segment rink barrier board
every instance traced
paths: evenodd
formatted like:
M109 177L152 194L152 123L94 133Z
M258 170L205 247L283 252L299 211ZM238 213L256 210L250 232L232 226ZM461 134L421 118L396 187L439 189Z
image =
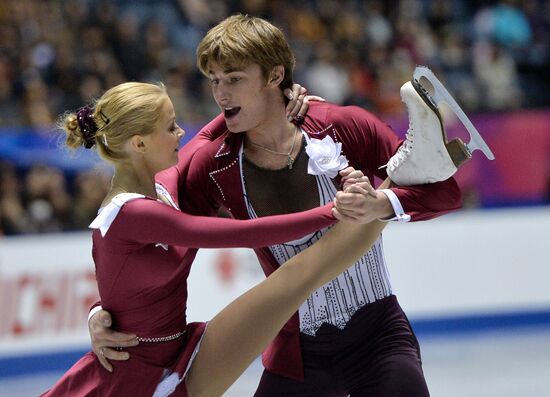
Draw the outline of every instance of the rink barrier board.
M420 340L433 337L450 338L459 335L466 336L494 332L505 332L526 331L550 328L550 308L547 310L534 312L480 315L457 317L452 318L411 320L412 327ZM4 378L45 372L64 371L68 369L81 357L87 352L85 348L64 352L56 352L18 356L0 358L0 378Z

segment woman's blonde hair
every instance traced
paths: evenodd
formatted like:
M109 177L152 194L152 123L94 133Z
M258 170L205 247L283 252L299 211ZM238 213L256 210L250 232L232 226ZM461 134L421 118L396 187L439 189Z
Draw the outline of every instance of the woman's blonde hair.
M59 125L67 134L66 145L73 150L81 146L91 147L95 145L101 157L106 160L114 163L126 157L122 145L131 137L135 135L147 135L153 132L160 116L160 111L167 94L164 84L160 83L155 84L135 82L128 82L116 86L108 90L94 103L93 107L84 107L76 113L67 113L60 118Z
M295 58L282 31L267 21L260 18L239 14L227 18L211 29L201 41L196 52L198 69L206 76L208 76L210 63L214 62L225 68L232 69L245 67L252 63L256 63L261 67L263 75L267 82L274 67L280 65L284 67L285 76L280 85L281 90L292 87L293 79L292 75L295 64Z

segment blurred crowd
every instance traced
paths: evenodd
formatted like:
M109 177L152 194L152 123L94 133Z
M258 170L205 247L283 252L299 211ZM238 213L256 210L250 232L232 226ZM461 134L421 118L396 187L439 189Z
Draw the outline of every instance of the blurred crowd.
M44 165L37 165L23 171L18 171L12 162L0 162L0 236L34 233L49 233L85 229L95 217L98 209L109 188L109 177L107 173L92 170L79 173L71 177L58 168Z
M60 114L88 103L106 89L125 80L163 81L167 86L179 119L193 131L219 112L210 96L210 86L195 67L195 48L208 29L226 16L239 12L264 17L283 29L296 55L297 63L294 78L312 92L336 103L360 105L386 118L404 113L398 88L409 79L416 64L429 65L467 111L497 111L521 108L548 107L550 82L550 0L467 1L463 0L347 0L303 0L298 2L284 0L1 0L0 5L0 140L3 131L23 126L48 134ZM25 170L18 169L17 165L3 162L0 169L0 235L73 229L85 226L98 207L97 196L108 187L108 178L97 173L72 175L41 165Z

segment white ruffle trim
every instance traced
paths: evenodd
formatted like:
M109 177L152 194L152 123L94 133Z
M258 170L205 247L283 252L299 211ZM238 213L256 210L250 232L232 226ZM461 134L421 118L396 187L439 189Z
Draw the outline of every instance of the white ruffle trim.
M104 237L112 223L118 214L123 205L128 202L137 199L146 197L140 194L134 193L122 193L117 195L113 198L109 204L104 207L100 208L98 215L94 220L89 226L89 228L94 229L99 229L101 233L102 237Z
M178 385L182 379L177 372L174 372L164 377L158 385L152 397L166 397L173 393ZM167 369L166 372L170 372Z
M203 333L194 350L190 358L189 362L187 366L184 374L180 377L177 372L172 372L166 369L164 375L162 379L159 383L152 397L167 397L174 392L176 387L184 380L200 348L203 339L206 332ZM208 328L208 322L206 326Z

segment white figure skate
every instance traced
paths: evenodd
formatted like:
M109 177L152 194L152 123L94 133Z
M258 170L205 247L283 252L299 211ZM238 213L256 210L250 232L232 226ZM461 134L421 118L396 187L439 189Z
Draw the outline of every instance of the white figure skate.
M481 150L489 160L494 160L494 155L471 122L453 98L430 70L426 67L417 67L414 72L412 81L405 83L400 89L401 97L406 106L409 117L409 127L405 141L388 163L387 168L388 176L397 184L405 185L431 183L445 180L454 175L461 164L470 158L474 150ZM458 137L448 141L443 122L438 106L440 102L445 102L461 121L470 135L470 142L466 144Z

